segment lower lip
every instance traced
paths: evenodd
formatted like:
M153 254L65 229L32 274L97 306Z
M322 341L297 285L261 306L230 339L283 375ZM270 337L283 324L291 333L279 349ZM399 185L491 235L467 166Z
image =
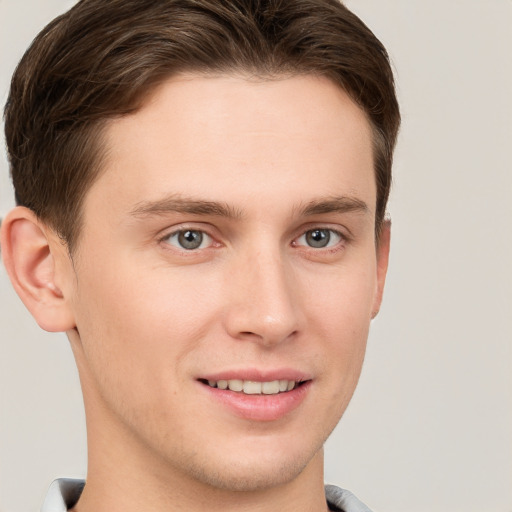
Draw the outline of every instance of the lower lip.
M311 385L311 381L307 381L296 388L290 391L269 395L253 395L230 391L211 387L205 384L199 383L209 395L217 401L228 408L236 415L244 419L256 421L274 421L282 418L297 408L304 400L308 392Z

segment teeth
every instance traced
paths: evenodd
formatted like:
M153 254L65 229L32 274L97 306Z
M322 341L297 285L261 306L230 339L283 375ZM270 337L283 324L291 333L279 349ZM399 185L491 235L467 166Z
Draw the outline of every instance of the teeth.
M248 381L244 381L243 384L243 392L246 394L261 394L262 388L262 383L260 382Z
M262 383L262 393L265 394L275 394L279 393L279 381L277 380L275 381Z
M208 386L224 390L228 389L237 392L242 392L246 394L259 394L270 395L293 390L297 385L296 381L282 380L278 380L263 382L235 379L223 380L216 381L212 380L208 380Z
M239 392L243 390L243 381L241 380L234 379L229 381L228 382L228 386L231 391L234 391Z

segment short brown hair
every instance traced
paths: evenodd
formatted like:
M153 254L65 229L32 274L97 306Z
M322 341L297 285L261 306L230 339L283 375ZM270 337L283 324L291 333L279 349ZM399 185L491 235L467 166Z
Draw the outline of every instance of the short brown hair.
M325 76L339 84L365 112L373 128L375 169L377 189L376 226L378 231L384 217L391 181L392 157L400 120L392 72L385 48L364 23L337 0L81 0L65 14L52 21L35 39L20 62L13 77L5 112L6 141L17 203L31 209L66 241L71 253L79 231L81 202L101 169L101 130L108 119L135 112L151 90L168 77L183 71L226 73L241 71L267 78L298 74L315 74Z

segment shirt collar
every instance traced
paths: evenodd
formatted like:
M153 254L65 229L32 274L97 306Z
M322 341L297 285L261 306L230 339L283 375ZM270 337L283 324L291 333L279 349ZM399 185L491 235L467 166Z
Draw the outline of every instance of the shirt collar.
M53 481L49 488L41 509L41 512L65 512L76 504L82 492L85 485L85 480L62 478Z

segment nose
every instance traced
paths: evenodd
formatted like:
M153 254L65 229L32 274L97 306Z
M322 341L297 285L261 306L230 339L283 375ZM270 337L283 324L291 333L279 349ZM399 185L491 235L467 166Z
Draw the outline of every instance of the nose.
M284 263L281 254L277 251L260 251L253 255L243 258L232 268L226 284L228 290L227 299L227 309L225 317L225 328L232 338L256 342L262 345L271 347L291 338L298 332L299 324L298 297L294 285L295 281L292 268Z

